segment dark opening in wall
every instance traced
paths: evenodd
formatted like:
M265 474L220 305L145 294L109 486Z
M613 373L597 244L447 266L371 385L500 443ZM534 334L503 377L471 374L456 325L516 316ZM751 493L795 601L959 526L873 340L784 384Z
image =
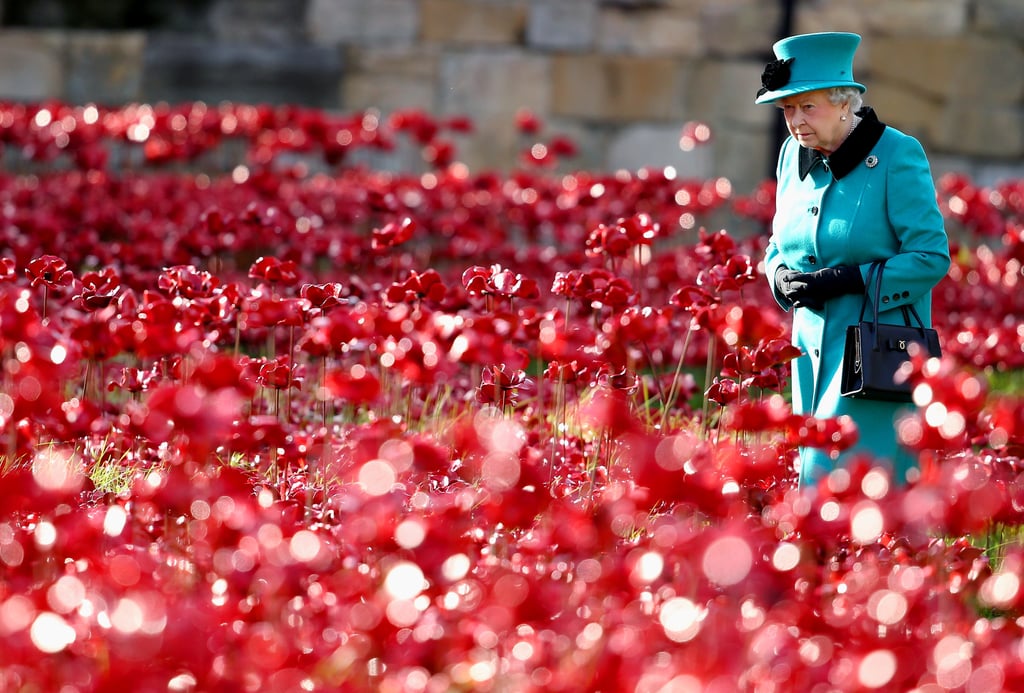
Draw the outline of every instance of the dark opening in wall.
M189 23L204 12L213 0L4 0L0 5L0 23L4 26L16 26L38 28L63 28L117 30L146 29L169 27Z

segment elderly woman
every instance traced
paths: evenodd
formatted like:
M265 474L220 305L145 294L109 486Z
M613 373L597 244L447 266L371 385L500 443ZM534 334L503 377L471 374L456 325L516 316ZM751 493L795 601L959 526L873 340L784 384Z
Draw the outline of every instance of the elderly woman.
M811 486L855 455L866 455L889 466L898 484L914 477L917 459L898 441L897 422L909 405L841 396L840 377L847 326L858 323L868 270L873 261L886 260L881 289L880 322L903 322L901 306L913 306L928 326L931 321L931 289L945 276L950 262L948 242L926 154L916 139L882 123L870 108L862 108L863 85L853 79L853 61L860 35L830 32L792 36L774 44L776 59L766 67L755 103L774 104L783 110L789 134L781 148L777 166L777 209L765 258L765 270L777 301L784 310L793 309L792 339L803 354L793 362L792 389L794 411L820 418L850 416L860 432L856 446L836 458L819 449L803 448L799 451L800 486Z

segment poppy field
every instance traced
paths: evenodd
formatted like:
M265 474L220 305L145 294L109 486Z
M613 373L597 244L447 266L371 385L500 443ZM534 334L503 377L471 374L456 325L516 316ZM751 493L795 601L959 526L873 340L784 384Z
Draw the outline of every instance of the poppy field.
M842 451L858 439L850 420L800 417L790 409L788 318L775 304L760 266L774 204L772 183L738 196L725 179L688 180L669 169L566 173L576 147L525 112L515 119L524 153L511 172L472 172L458 161L458 141L473 136L471 121L416 113L338 115L306 108L219 104L99 106L52 103L0 106L0 691L323 691L405 693L576 691L675 693L902 691L984 693L1024 689L1024 405L1024 180L980 187L964 176L943 176L937 194L951 235L952 268L934 292L934 317L944 356L910 364L916 409L897 423L900 439L921 456L919 477L901 487L871 458L860 458L803 494L795 489L796 446ZM686 125L681 143L696 147L713 135L703 123ZM728 215L760 230L742 235L712 225ZM389 157L406 163L401 172L374 164Z

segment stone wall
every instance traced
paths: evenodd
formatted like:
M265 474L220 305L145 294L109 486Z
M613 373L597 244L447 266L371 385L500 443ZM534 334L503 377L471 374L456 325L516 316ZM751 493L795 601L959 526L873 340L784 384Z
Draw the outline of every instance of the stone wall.
M436 115L469 115L477 132L458 141L461 158L474 169L512 167L525 143L513 126L517 109L531 109L545 124L539 138L566 134L579 144L579 156L562 167L607 169L673 165L683 177L727 176L742 194L770 174L778 135L777 109L752 104L761 71L783 22L784 2L767 0L214 0L188 23L150 31L83 31L6 27L0 31L0 99L58 99L109 104L137 101L232 100L275 103L292 102L345 111L419 108ZM1017 0L794 0L791 33L843 29L864 35L856 67L856 77L870 87L866 99L886 121L921 138L937 172L961 171L984 183L1024 174L1024 2ZM712 141L689 152L679 147L681 129L690 120L711 125Z

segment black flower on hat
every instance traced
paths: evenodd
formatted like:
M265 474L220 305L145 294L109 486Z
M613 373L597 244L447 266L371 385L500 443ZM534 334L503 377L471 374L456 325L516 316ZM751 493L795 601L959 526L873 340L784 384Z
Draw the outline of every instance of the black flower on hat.
M762 89L758 91L757 96L760 96L769 91L774 91L779 89L786 85L790 79L791 64L795 58L789 58L784 60L775 60L767 64L761 76Z

